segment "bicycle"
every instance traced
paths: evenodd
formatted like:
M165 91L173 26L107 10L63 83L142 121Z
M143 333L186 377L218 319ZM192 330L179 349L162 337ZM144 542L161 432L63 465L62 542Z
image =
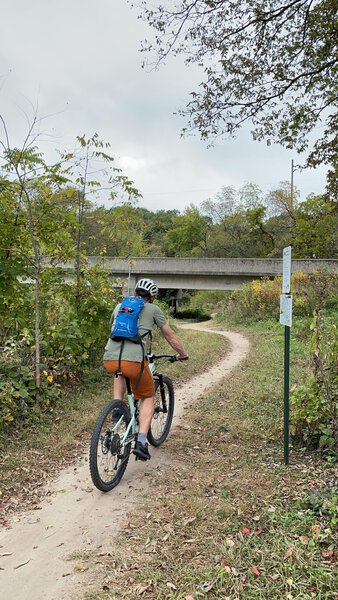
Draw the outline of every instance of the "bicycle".
M127 467L130 455L132 442L136 441L139 428L138 417L141 401L136 401L131 389L130 380L126 378L129 407L123 400L111 400L102 409L94 427L90 445L89 460L90 472L93 483L100 491L107 492L114 488L120 481ZM174 389L171 379L156 370L154 360L166 358L172 363L177 360L175 355L155 355L151 353L147 355L149 366L155 382L154 413L147 436L148 443L157 447L165 441L169 433L174 413Z

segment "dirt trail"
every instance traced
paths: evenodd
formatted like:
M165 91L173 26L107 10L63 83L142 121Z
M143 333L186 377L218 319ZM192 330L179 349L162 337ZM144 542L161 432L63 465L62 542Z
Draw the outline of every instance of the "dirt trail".
M112 549L112 539L127 519L126 513L139 503L140 496L147 488L149 474L166 466L169 462L165 445L157 449L151 448L152 460L147 464L136 462L131 458L122 481L112 492L105 494L100 492L93 487L88 470L88 460L85 456L78 465L70 467L62 471L57 479L49 484L48 488L54 491L52 495L41 502L41 509L13 517L12 528L0 533L0 600L16 600L18 596L23 600L70 600L82 586L83 574L73 569L82 559L70 562L64 559L73 551L98 549L103 552ZM184 408L230 373L232 369L244 359L248 352L249 343L241 334L212 330L212 321L202 324L190 324L183 327L216 333L227 336L232 344L232 349L227 356L211 369L194 378L176 390L175 396L176 400L174 423L178 423Z

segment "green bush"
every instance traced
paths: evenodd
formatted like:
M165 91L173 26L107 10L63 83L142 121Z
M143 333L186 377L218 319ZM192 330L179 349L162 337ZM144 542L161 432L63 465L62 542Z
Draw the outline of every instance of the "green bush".
M307 384L299 386L292 392L291 399L292 414L291 418L292 436L295 443L314 449L319 449L324 452L338 451L338 425L337 421L338 397L338 340L336 324L333 316L322 317L321 313L317 310L311 327L314 331L310 346L313 366L313 376Z
M53 379L46 370L41 371L39 401L36 400L37 395L35 365L33 360L34 340L32 335L28 329L24 329L16 339L10 338L3 347L0 357L0 429L19 418L30 418L34 413L37 414L41 409L49 406L59 395L60 389L52 385Z
M188 301L186 306L182 306L182 310L187 308L192 309L199 309L206 313L215 311L220 303L224 303L229 296L230 292L223 290L200 290L195 292L187 298ZM185 299L183 296L182 303Z
M10 423L22 418L29 419L42 410L49 410L54 402L59 396L65 383L88 375L90 367L102 360L104 346L109 335L109 321L111 313L119 298L120 292L114 287L109 274L98 267L91 269L83 269L79 288L65 283L55 271L47 270L42 273L40 289L40 331L41 367L40 390L36 386L35 362L34 297L32 286L20 284L21 295L26 301L25 311L20 311L20 320L15 320L15 302L7 306L7 317L2 322L2 353L0 357L0 429Z
M198 321L202 321L209 320L211 319L211 315L199 309L185 309L179 311L175 313L175 318L180 319L192 319Z

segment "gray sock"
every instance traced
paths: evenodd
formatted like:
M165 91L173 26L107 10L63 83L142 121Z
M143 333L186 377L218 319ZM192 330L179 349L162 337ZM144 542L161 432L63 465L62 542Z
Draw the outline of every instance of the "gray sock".
M147 434L145 433L138 433L138 438L137 442L138 441L143 445L147 444L146 443L147 438Z

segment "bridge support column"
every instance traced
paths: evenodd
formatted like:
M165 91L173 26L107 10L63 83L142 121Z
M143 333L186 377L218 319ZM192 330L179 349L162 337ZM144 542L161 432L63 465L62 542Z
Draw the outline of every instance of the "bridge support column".
M137 280L136 276L131 274L125 281L123 287L123 293L124 297L130 296L134 294L136 284Z
M172 304L174 308L174 314L178 311L179 305L179 300L182 299L183 293L182 289L178 289L174 299L172 300L173 304Z

